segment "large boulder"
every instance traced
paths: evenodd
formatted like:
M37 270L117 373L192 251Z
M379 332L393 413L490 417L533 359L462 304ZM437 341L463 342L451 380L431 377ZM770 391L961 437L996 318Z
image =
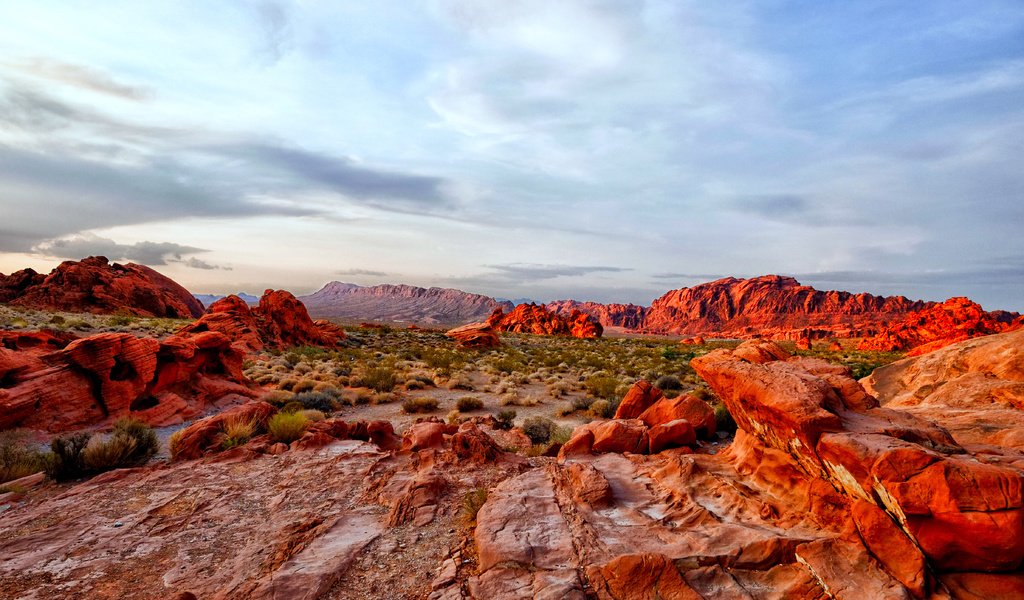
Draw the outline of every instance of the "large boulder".
M716 420L714 411L708 403L690 394L685 394L672 398L660 398L640 414L638 418L649 426L653 427L681 419L688 421L692 426L697 436L703 439L709 439L714 435L716 428Z
M661 390L655 387L649 382L645 380L639 380L631 386L617 408L614 418L619 419L636 419L653 405L663 398L663 394Z
M454 328L446 332L446 336L456 341L460 346L470 348L490 348L500 346L501 342L496 332L487 322L483 323L473 323Z
M194 296L174 281L148 267L132 263L123 264L110 263L106 257L96 256L77 261L64 261L45 277L30 270L20 271L9 276L0 275L0 301L36 309L75 312L108 313L120 312L147 317L190 318L199 317L203 312L203 306Z

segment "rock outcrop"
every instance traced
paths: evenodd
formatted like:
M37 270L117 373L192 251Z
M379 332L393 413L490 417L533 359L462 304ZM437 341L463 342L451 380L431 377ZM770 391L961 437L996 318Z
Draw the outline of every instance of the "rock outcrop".
M806 334L816 339L831 337L861 337L873 335L887 323L898 319L910 312L929 307L931 303L909 300L903 296L882 297L864 293L856 294L838 291L821 291L802 285L793 278L774 275L767 275L748 279L726 278L688 288L673 290L655 300L645 316L642 330L653 333L671 333L692 336L743 338L760 337L797 340Z
M568 335L581 338L595 338L603 335L603 327L594 319L588 315L575 311L564 317L548 310L542 306L533 303L517 305L508 315L499 307L488 318L487 323L496 330L517 333L529 333L539 335Z
M627 329L637 329L641 327L648 309L640 305L614 303L604 304L593 302L583 302L572 300L561 300L551 302L545 305L546 309L568 318L575 311L591 316L604 327L619 327Z
M132 416L154 425L174 424L198 415L214 403L246 400L256 394L243 384L246 380L242 372L243 355L223 333L207 332L190 336L172 336L162 341L118 333L104 333L73 341L62 349L53 350L44 345L22 350L0 349L0 429L26 427L58 432L111 422L121 417Z
M381 285L366 287L336 281L327 284L317 292L300 298L314 317L343 318L363 321L404 322L428 325L435 324L455 325L481 321L487 318L494 309L500 307L512 309L511 303L502 303L490 297L447 288L424 288L406 285Z
M858 345L858 350L888 351L909 351L907 356L917 356L968 339L1001 332L1013 327L1013 320L1017 315L1004 312L986 312L976 303L964 297L954 297L942 303L908 314L902 320L885 328L872 337L864 340Z
M266 290L256 307L251 307L244 300L232 295L215 302L201 318L179 330L179 334L188 335L211 331L220 332L242 345L249 351L257 351L265 347L277 348L302 345L334 347L347 337L342 328L327 321L312 321L303 304L289 292L282 290Z
M149 267L132 263L123 264L111 263L104 257L91 257L78 261L65 261L44 277L28 269L6 276L0 275L0 302L41 310L100 313L122 312L140 316L177 318L182 319L199 317L203 312L203 305L184 288Z
M446 336L455 340L460 346L470 348L490 348L500 346L500 339L495 331L487 322L464 325L450 330L446 332Z

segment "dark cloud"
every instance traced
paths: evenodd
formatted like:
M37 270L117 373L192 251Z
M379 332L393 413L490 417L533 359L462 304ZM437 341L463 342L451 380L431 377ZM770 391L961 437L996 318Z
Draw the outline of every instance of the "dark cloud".
M229 271L234 270L230 267L216 265L194 257L180 260L174 259L169 259L168 262L174 262L179 263L187 267L203 270L222 270Z
M351 268L345 270L337 271L336 274L341 275L370 276L376 276L380 277L387 276L388 273L380 271L356 268Z
M167 242L157 242L145 241L132 244L120 244L111 239L89 234L53 240L34 246L31 252L60 258L77 259L88 256L101 255L113 260L125 260L148 265L165 265L171 262L179 262L189 266L192 259L186 260L183 256L207 251L204 249ZM211 266L197 268L216 268ZM208 264L201 261L197 263Z
M88 66L73 64L43 57L35 57L14 61L4 61L2 65L34 77L57 82L82 89L130 100L144 100L152 97L152 90L144 86L137 86L119 82L106 73Z

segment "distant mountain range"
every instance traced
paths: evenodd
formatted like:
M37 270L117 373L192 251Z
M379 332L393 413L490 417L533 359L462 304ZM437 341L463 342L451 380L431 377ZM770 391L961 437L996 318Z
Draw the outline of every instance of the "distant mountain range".
M512 302L501 302L491 297L470 293L455 289L434 287L426 288L404 285L387 284L365 287L354 284L334 281L327 284L317 292L300 298L313 318L339 318L355 320L397 322L424 324L454 325L486 320L495 309L500 307L507 311L513 308Z
M225 295L207 294L192 294L207 308L214 302L225 297ZM239 297L248 304L255 305L259 303L259 297L254 295L243 292L233 294Z

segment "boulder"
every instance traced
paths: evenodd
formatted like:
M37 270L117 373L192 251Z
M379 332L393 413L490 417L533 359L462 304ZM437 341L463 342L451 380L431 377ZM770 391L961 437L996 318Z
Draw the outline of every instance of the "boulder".
M404 433L402 437L401 448L404 451L417 451L432 448L438 448L443 445L446 428L442 422L429 422L413 423Z
M614 416L615 419L633 419L637 418L663 397L662 391L654 386L649 382L645 380L640 380L633 384L621 401Z
M542 335L568 335L584 338L600 337L603 333L603 327L593 317L579 311L571 312L568 317L550 311L534 303L517 305L510 313L505 314L501 307L496 308L486 322L497 331L501 331Z
M649 453L655 454L667 449L695 445L697 437L693 427L690 422L685 419L679 419L653 426L648 432L649 446Z
M593 429L594 440L591 447L592 451L596 453L604 452L646 454L649 448L647 428L643 422L635 419L623 420L616 419L598 423Z
M190 460L197 459L212 451L219 451L222 437L227 423L233 420L244 422L253 422L259 428L265 427L266 421L277 411L273 406L264 402L251 402L196 421L177 433L171 448L172 457L176 460Z
M457 327L446 332L446 336L455 340L460 346L470 348L488 348L500 346L500 340L494 329L487 323L475 323Z
M692 425L692 428L700 439L709 439L714 435L716 428L716 422L714 410L708 403L690 394L685 394L672 398L660 398L640 414L638 418L649 426L653 427L681 419L685 420Z

